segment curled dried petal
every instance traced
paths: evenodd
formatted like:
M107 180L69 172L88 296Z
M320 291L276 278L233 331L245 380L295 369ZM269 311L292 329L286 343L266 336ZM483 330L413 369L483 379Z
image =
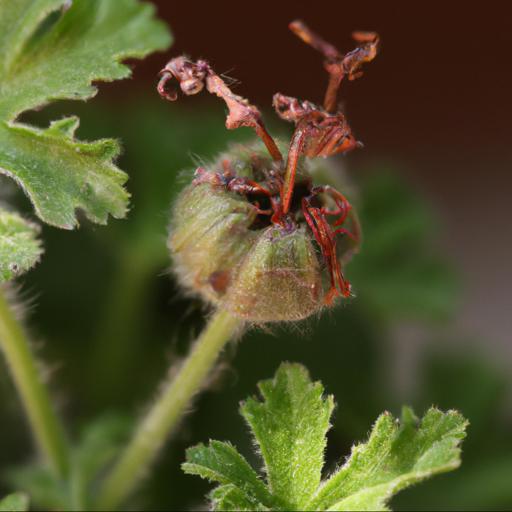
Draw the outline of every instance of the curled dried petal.
M193 95L199 93L204 87L204 82L209 70L208 64L204 61L200 60L195 63L191 61L185 56L180 56L169 61L166 65L164 69L160 72L161 78L158 89L161 95L165 98L172 101L177 100L177 93L170 87L174 81L178 82L182 91L186 95Z
M343 66L344 73L348 76L349 80L353 80L363 74L359 71L363 64L372 61L377 55L379 40L378 35L374 32L360 32L353 32L352 36L356 42L361 43L361 45L344 56L340 65Z
M293 97L286 96L280 93L276 93L273 98L273 105L276 112L283 120L296 123L303 119L305 116L318 109L318 107L309 101L300 101Z
M177 80L183 93L187 95L193 95L201 92L206 85L208 91L224 100L229 110L226 122L227 129L235 129L241 127L252 127L263 141L274 160L282 161L282 156L274 141L266 129L261 117L261 114L257 107L251 104L244 98L232 92L223 79L215 72L205 60L191 61L185 55L170 60L161 72L161 79L158 86L158 90L162 97L171 101L177 100L177 93L172 87L172 81Z

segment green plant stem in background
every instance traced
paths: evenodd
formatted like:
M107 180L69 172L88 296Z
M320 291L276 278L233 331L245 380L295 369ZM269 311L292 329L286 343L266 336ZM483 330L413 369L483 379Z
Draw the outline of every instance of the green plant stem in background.
M64 477L68 471L69 462L67 441L62 427L51 404L48 392L39 374L37 365L31 353L28 340L5 295L5 289L0 286L0 345L6 359L17 389L29 420L30 426L41 451L57 476Z
M133 370L136 363L133 347L137 340L137 336L148 295L148 281L153 273L157 272L158 266L154 264L153 260L140 253L139 245L135 243L135 247L129 247L118 263L113 280L109 287L104 309L104 313L95 342L90 368L94 368L95 374L93 381L93 399L95 404L105 407L115 403L126 384L126 378Z
M98 510L114 510L131 493L141 477L149 467L164 444L169 433L176 425L193 396L199 390L215 363L221 351L227 343L242 327L243 322L224 311L218 311L212 318L174 379L167 384L153 406L142 420L131 441L110 474L108 476L98 498Z

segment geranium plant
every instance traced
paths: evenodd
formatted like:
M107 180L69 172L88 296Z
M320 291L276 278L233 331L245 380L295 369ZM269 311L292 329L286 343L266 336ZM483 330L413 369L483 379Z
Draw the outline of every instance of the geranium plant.
M165 25L156 19L151 4L132 0L8 0L0 2L0 173L15 182L30 200L35 214L28 220L4 203L0 207L0 345L41 455L39 462L10 472L10 480L21 494L13 494L0 501L0 510L26 510L30 499L35 507L69 510L114 510L126 504L196 395L202 389L225 345L248 330L272 323L295 322L320 313L340 301L353 299L353 288L344 274L344 267L359 250L362 229L343 176L325 159L360 147L336 99L342 80L359 78L362 66L376 57L379 40L374 32L355 32L356 49L344 55L299 21L289 25L295 34L323 54L329 79L323 107L276 93L273 104L278 115L296 126L288 144L270 135L257 108L232 90L206 61L177 56L162 69L158 90L165 99L176 100L178 87L187 96L206 90L227 102L227 128L252 127L260 140L232 146L211 163L198 167L172 208L168 244L174 272L187 294L201 298L212 310L207 326L174 376L167 379L124 445L116 441L124 427L114 419L91 426L75 443L56 412L18 309L14 281L38 262L43 253L39 222L67 230L77 229L79 216L89 222L105 225L110 217L124 218L128 211L127 175L115 165L121 149L117 140L81 141L76 136L79 118L67 116L40 128L22 121L21 116L57 100L88 100L96 94L96 82L128 78L130 69L123 61L168 48L171 38ZM330 476L322 475L325 448L334 402L300 365L282 364L273 380L260 383L263 400L249 399L240 409L251 429L264 465L264 478L230 444L216 441L190 449L182 469L220 484L210 496L217 510L383 510L397 491L432 475L457 468L466 422L459 413L430 409L421 421L406 407L399 422L386 412L377 421L367 443L355 446L349 459Z

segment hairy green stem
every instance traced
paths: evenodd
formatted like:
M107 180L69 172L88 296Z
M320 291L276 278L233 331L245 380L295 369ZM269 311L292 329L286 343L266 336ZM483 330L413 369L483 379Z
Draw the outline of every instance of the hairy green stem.
M205 330L199 338L175 378L166 385L161 394L140 424L131 441L107 478L98 498L98 510L114 510L131 493L162 447L171 430L175 427L195 393L199 391L202 385L215 363L222 349L242 326L242 321L223 311L218 311L211 319Z
M5 290L0 285L0 346L5 356L15 384L28 417L29 423L36 441L41 451L57 476L64 477L68 473L69 465L69 458L67 441L62 427L52 406L48 392L39 374L36 362L31 352L28 340L22 327L18 321L5 295Z

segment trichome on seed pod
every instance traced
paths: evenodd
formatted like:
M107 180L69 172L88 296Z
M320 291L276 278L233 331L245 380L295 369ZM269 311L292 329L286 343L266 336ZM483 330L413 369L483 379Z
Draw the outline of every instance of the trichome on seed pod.
M351 287L341 269L359 247L360 231L356 214L342 192L328 185L315 185L314 178L325 164L317 159L347 152L360 146L337 103L338 90L345 77L352 80L361 76L361 66L376 56L379 36L372 32L355 32L353 36L359 47L343 55L299 21L290 24L290 29L304 41L323 54L329 79L323 107L278 93L274 95L273 106L282 119L294 123L295 129L289 144L274 140L265 127L259 110L245 99L233 93L223 79L203 60L193 61L183 56L172 59L161 72L158 90L161 96L171 101L178 98L178 86L184 95L195 95L204 89L224 100L228 108L226 128L252 127L260 140L245 146L234 146L207 168L198 167L191 184L181 193L174 207L169 243L176 273L183 285L208 301L246 320L256 322L290 321L304 318L333 303L337 297L351 296Z

